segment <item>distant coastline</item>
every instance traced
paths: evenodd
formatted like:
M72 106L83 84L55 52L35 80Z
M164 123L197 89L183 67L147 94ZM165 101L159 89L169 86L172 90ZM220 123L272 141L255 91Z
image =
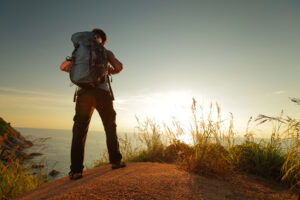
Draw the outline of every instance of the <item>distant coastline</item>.
M1 136L0 145L0 160L4 162L6 162L10 160L11 159L16 160L14 159L18 159L22 160L30 158L30 156L24 152L25 149L33 146L33 145L32 141L25 139L25 138L21 133L11 126L10 122L6 122L3 118L0 117L0 138Z
M38 156L28 161L36 164L44 163L44 167L43 170L49 172L54 169L60 172L57 176L51 177L50 181L63 177L67 175L69 171L70 161L70 151L72 135L72 130L51 129L37 128L16 127L17 130L21 132L24 137L29 139L33 141L34 145L30 148L26 149L25 153L29 154L39 152L43 154L42 156ZM104 131L89 131L87 138L85 156L84 164L85 168L89 168L93 167L95 161L100 159L105 152L106 146L105 139L105 135Z

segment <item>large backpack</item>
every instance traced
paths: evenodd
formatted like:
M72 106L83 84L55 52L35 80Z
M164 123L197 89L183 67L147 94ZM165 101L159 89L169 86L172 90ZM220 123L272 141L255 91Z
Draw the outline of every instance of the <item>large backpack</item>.
M96 40L92 32L79 32L72 35L71 39L73 43L75 48L72 54L72 60L70 72L70 78L73 83L81 87L88 87L95 86L99 83L105 82L107 77L108 71L108 64L107 66L108 61L105 48L104 49L103 45Z

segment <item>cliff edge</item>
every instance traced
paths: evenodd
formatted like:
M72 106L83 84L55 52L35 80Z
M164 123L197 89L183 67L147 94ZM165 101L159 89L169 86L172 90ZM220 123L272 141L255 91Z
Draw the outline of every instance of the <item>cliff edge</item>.
M17 158L23 160L21 159L29 158L29 156L23 151L25 147L26 148L30 147L33 145L31 141L26 140L22 135L20 135L22 134L12 127L10 123L6 122L3 118L0 117L0 160L5 162L9 160L9 159L13 159Z

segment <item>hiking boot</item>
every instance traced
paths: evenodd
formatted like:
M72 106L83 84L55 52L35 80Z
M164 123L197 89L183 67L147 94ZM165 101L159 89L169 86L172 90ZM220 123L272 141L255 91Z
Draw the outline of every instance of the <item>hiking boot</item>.
M117 169L126 167L126 163L124 162L119 162L117 163L113 163L111 168L113 169Z
M70 181L71 180L75 180L79 179L83 177L82 174L82 172L74 172L70 171L69 174Z

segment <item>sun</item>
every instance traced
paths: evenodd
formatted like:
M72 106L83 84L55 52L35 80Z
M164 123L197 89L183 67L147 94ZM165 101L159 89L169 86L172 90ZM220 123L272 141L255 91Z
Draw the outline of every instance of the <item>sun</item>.
M158 124L159 123L163 124L171 128L176 129L176 123L179 123L181 128L183 129L183 134L176 138L185 142L186 143L190 143L191 141L189 130L192 118L191 106L193 97L187 92L169 92L163 93L155 94L152 99L149 106L148 111L148 116L152 116Z
M150 120L161 127L163 130L166 126L177 132L178 128L178 124L183 134L177 134L176 140L177 139L181 140L186 143L192 143L191 129L194 124L192 109L191 109L193 102L193 97L197 102L197 108L199 104L204 108L206 108L207 101L203 95L202 97L191 91L173 91L159 92L155 92L138 95L123 99L119 99L116 106L119 111L123 115L121 121L125 121L127 126L130 122L135 125L136 121L129 121L128 113L134 113L134 116L141 122ZM205 114L206 110L205 109L201 111Z

